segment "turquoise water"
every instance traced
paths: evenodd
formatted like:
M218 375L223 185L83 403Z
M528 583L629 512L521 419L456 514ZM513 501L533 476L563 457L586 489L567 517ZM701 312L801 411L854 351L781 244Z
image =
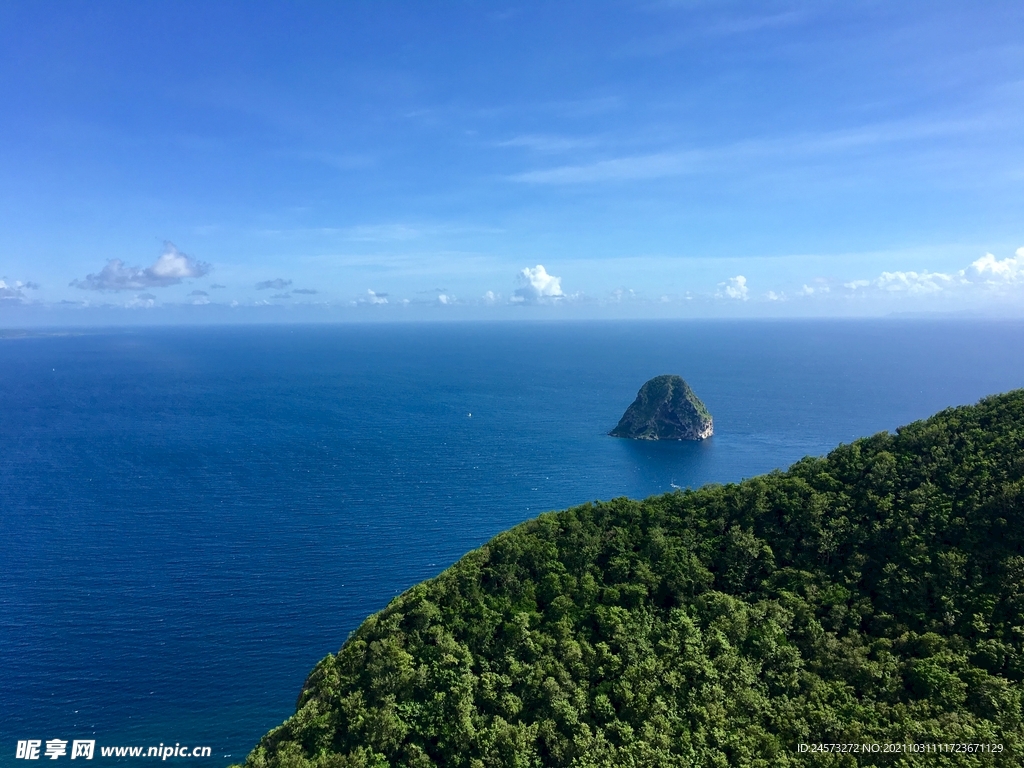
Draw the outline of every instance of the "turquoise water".
M1024 325L1017 323L775 322L347 326L171 329L0 339L0 765L13 765L17 739L94 738L101 745L209 744L214 758L187 762L220 765L241 759L264 732L290 714L306 673L367 616L407 587L438 572L494 534L543 511L623 495L640 497L682 487L739 480L985 395L1024 386ZM688 381L715 417L715 437L702 443L638 443L606 436L647 377L676 372Z

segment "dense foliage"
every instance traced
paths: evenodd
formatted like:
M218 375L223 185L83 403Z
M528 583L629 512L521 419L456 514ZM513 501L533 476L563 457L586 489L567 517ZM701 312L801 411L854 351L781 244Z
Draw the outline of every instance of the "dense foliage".
M805 458L786 472L638 501L619 499L541 516L498 536L436 578L414 587L364 623L339 650L318 664L300 695L296 715L265 736L246 761L249 768L317 766L688 766L1021 765L1024 752L1024 391L1016 391L840 447L825 458ZM799 743L1001 743L1003 753L801 753Z

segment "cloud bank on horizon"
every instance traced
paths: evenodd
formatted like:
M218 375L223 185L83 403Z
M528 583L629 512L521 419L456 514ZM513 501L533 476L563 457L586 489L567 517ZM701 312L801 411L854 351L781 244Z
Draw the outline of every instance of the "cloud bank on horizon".
M927 271L885 271L873 280L855 280L844 283L844 287L854 291L872 288L889 293L929 294L968 289L973 287L1006 288L1024 281L1024 246L1016 250L1014 257L1007 257L1001 260L991 253L987 253L963 269L951 274Z
M0 28L0 48L9 62L0 91L13 107L0 122L0 325L120 316L129 322L172 317L231 321L235 314L304 318L833 316L942 311L1024 317L1024 46L1024 5L1017 3L822 4L806 0L772 0L770 9L729 2L624 4L598 0L581 6L526 2L507 15L486 6L261 6L250 10L146 4L116 15L70 6L56 29L45 7L22 2ZM151 46L174 47L174 60L150 55ZM158 256L149 251L154 238L167 241Z
M495 312L504 307L565 307L570 317L608 307L698 307L697 312L739 306L768 308L785 305L812 308L820 314L864 314L856 310L867 302L890 311L898 310L907 301L940 298L956 309L955 301L969 302L961 306L1006 305L1019 308L1024 300L1024 246L1002 259L987 252L961 269L942 272L931 270L882 270L873 278L844 279L815 276L797 286L767 288L774 279L771 272L753 280L742 274L727 277L701 290L699 286L680 294L650 294L628 287L618 287L604 294L562 290L563 276L551 274L543 263L519 269L507 282L514 286L506 299L501 291L488 290L477 299L463 300L444 287L415 293L433 293L433 300L367 288L353 296L339 295L325 299L320 289L292 288L294 279L280 277L252 283L255 292L278 291L244 303L235 298L213 298L210 292L227 289L223 284L211 283L206 290L195 288L178 298L161 297L146 290L116 304L80 302L73 305L81 308L100 307L139 310L175 306L269 307L284 304L294 307L316 306L322 309L372 307L474 307ZM170 288L186 283L190 284L212 272L213 265L190 258L168 242L162 255L149 268L128 267L114 258L99 272L71 282L74 287L104 293ZM7 305L40 306L28 293L40 289L37 283L0 280L0 300Z

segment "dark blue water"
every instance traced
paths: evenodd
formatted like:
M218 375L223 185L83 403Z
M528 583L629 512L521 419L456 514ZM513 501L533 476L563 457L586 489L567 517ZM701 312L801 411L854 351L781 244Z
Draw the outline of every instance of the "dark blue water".
M703 483L739 480L830 449L835 445L1024 384L1024 325L1017 323L869 322L536 324L169 329L0 340L0 765L13 765L17 739L95 738L100 745L174 743L212 745L215 765L241 760L263 733L289 715L306 673L367 616L407 587L438 572L491 535L546 510L622 495L639 497ZM644 380L661 372L683 374L714 415L716 435L705 443L639 443L606 437Z

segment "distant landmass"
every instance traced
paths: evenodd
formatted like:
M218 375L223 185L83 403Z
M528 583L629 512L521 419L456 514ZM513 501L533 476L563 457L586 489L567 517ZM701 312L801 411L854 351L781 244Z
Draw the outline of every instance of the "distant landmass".
M251 768L430 766L710 766L1021 765L1024 753L1024 389L836 448L825 458L805 458L784 472L636 501L623 498L543 515L499 535L438 576L407 591L356 630L337 654L322 659L303 686L294 716L264 736L245 762ZM855 745L858 751L817 753L812 746Z
M713 420L706 407L684 380L679 375L661 375L648 380L640 389L635 400L625 412L610 435L617 437L650 440L701 440L713 435Z

